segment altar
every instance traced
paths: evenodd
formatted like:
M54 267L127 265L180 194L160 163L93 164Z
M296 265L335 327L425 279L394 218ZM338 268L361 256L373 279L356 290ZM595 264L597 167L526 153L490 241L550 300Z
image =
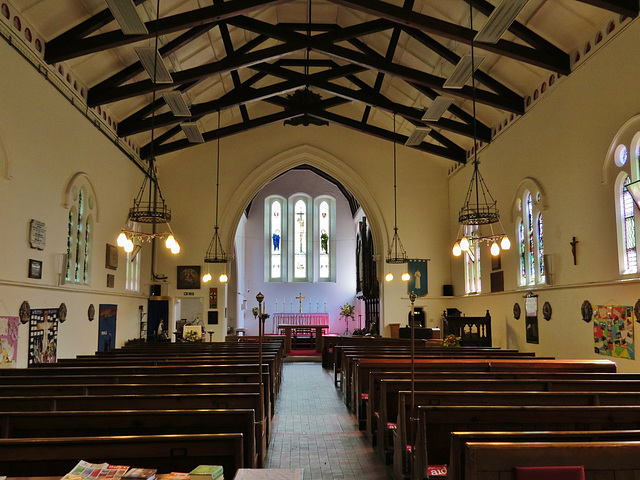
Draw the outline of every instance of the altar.
M278 325L284 324L289 325L307 325L311 326L320 325L329 325L329 313L275 313L272 316L273 320L272 333L277 335L278 331Z

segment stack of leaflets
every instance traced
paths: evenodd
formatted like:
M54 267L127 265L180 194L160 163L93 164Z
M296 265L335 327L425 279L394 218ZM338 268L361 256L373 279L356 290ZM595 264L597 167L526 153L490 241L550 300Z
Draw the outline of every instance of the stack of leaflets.
M179 472L173 472L166 474L162 474L156 475L156 480L190 480L190 475L189 473Z
M190 480L223 480L223 467L219 465L200 465L194 469L190 473Z
M109 465L108 463L94 464L81 460L73 469L62 478L64 480L91 480L95 479L106 480L117 480L123 477L125 473L129 470L129 466Z

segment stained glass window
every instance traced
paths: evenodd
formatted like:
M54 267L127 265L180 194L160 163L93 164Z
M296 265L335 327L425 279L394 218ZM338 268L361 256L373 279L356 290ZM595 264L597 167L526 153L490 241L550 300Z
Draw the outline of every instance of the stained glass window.
M319 226L320 236L319 241L320 245L319 258L319 279L326 279L330 278L330 255L329 248L330 250L329 236L331 231L330 227L331 221L329 205L327 201L323 200L320 204L319 209Z
M85 189L74 187L73 203L69 210L67 232L67 262L65 270L65 280L69 282L84 284L90 284L90 269L92 226L91 207Z
M281 279L282 275L282 252L281 248L282 232L282 202L279 200L274 200L271 205L271 220L270 236L271 240L270 244L271 256L271 279Z
M520 280L519 282L521 286L526 285L527 281L526 255L525 234L525 229L524 224L522 220L520 220L518 228L519 253L520 261Z
M633 198L625 187L632 181L627 175L622 187L622 208L624 223L624 234L623 238L625 255L624 262L624 274L637 273L638 269L636 242L636 232L634 204Z
M535 274L535 248L534 233L533 210L533 203L531 194L528 194L526 198L526 207L528 242L528 284L535 284L536 275Z
M294 278L299 279L306 278L307 274L307 208L306 204L302 199L295 202L294 211L294 235L293 239L294 245Z
M546 275L544 257L544 250L543 229L543 225L542 214L537 215L537 244L538 250L537 254L538 260L538 266L539 282L543 284L546 280Z

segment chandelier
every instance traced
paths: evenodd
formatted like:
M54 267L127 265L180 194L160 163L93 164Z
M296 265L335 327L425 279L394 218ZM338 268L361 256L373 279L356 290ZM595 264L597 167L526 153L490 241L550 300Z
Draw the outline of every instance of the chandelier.
M220 160L220 110L218 110L218 123L217 154L216 177L216 197L215 220L214 233L205 254L204 261L206 263L222 263L227 264L228 258L223 248L219 234L218 217L219 193L219 182ZM207 273L203 276L203 280L205 283L211 280L211 275L207 264ZM228 279L226 272L219 277L220 283L226 283Z
M128 253L140 248L143 242L150 242L157 238L165 240L165 246L174 254L179 254L180 246L176 240L170 225L171 211L167 206L161 191L156 174L154 153L155 123L156 85L159 81L158 68L164 67L158 65L158 53L154 57L152 70L150 76L152 80L152 101L151 134L150 153L148 163L148 168L139 191L133 201L133 205L129 210L125 225L117 239L116 243ZM155 41L155 51L158 51L159 32L156 30ZM159 0L158 1L156 23L159 16Z
M493 256L499 255L501 250L508 250L510 246L510 241L504 231L497 206L497 202L491 194L479 170L477 131L476 108L476 99L474 45L471 40L471 65L473 120L473 171L470 183L466 194L465 201L459 213L458 219L459 227L457 237L452 250L453 256L459 256L464 252L468 252L473 242L483 242L490 245L490 251ZM481 236L480 231L480 225L488 225L490 231ZM470 24L473 31L473 14L471 6ZM478 227L472 232L465 231L468 226ZM500 226L494 230L494 226Z

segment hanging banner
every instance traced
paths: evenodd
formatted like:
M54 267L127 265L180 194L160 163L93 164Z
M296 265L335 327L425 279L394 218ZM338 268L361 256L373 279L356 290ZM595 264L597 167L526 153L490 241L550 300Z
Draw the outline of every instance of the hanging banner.
M428 292L428 273L427 264L428 260L418 259L408 259L408 272L410 276L408 283L408 293L414 292L417 297L426 296Z
M594 352L603 355L635 360L634 343L634 330L633 307L629 306L599 305L593 313L594 343Z

